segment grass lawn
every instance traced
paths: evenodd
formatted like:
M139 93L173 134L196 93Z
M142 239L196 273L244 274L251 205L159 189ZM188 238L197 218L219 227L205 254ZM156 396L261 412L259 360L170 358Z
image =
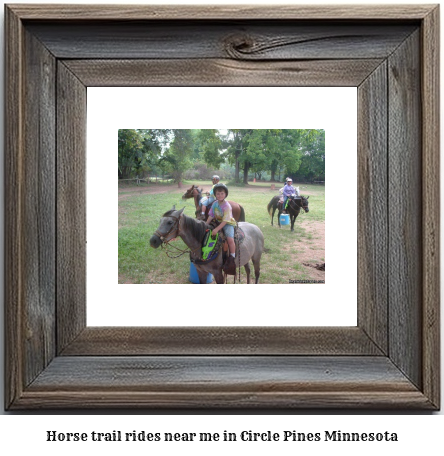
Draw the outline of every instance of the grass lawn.
M271 218L267 211L267 205L273 196L278 195L279 183L273 191L270 183L259 182L243 187L229 187L230 193L228 199L237 202L245 208L246 221L259 226L265 236L265 251L262 256L260 284L287 283L291 280L323 280L324 272L305 265L325 262L324 230L325 210L325 186L309 185L300 186L301 194L309 197L309 213L301 213L295 223L295 230L292 234L289 224L279 229L277 222L277 211L274 218L274 226L271 226ZM138 187L119 187L119 283L160 283L164 284L189 283L189 255L185 254L175 259L168 258L162 248L154 249L149 246L149 239L157 228L162 214L175 206L179 209L185 206L185 214L193 218L195 210L193 200L182 200L181 197L187 188L194 184L201 186L206 191L212 186L210 181L184 182L182 190L176 186L158 185L142 185ZM186 246L180 238L171 244L185 251ZM241 283L246 283L246 276L242 267L241 274Z

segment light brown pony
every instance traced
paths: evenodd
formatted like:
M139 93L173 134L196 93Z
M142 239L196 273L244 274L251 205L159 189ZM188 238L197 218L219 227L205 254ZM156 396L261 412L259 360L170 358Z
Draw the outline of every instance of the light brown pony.
M202 189L200 189L194 184L191 188L186 191L182 197L182 199L187 199L194 198L194 201L196 209L195 213L196 217L199 217L201 210L199 203L202 197ZM245 222L245 212L242 206L235 202L227 200L229 204L230 204L232 208L233 218L238 222ZM205 217L204 221L208 220L209 208L210 207L206 207Z

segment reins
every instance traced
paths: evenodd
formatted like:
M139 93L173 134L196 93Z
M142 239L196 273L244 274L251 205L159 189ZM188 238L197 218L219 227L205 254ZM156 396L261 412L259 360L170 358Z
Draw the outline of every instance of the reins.
M161 247L165 252L168 257L173 259L181 256L187 253L192 253L198 249L191 250L188 248L187 250L183 250L171 244L170 243L172 239L179 237L180 233L180 217L178 218L171 215L167 216L176 220L176 222L173 226L167 233L163 235L156 230L154 234L158 236L162 241ZM175 256L171 256L168 249L172 247L182 253ZM176 235L167 241L163 240L177 227L177 231Z
M296 207L300 209L304 209L305 210L301 213L304 214L305 214L306 207L307 209L308 207L308 203L306 206L302 205L302 201L301 200L301 205L299 206L295 201L294 199L290 199L291 202L295 202L296 204Z

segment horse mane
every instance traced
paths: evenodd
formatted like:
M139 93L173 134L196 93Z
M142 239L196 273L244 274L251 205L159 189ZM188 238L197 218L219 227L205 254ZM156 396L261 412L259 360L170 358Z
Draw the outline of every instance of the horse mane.
M203 221L192 218L183 214L183 222L185 227L192 235L193 236L200 241L202 240L208 228L208 225Z
M208 226L204 221L198 220L182 214L183 219L183 223L186 229L198 240L202 240L208 227ZM173 213L177 211L174 209L172 209L164 213L162 217L173 216Z

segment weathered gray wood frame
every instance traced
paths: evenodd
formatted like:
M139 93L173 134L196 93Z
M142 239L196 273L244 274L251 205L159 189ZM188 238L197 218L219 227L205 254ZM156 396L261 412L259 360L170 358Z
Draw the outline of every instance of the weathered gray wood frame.
M439 375L439 10L437 5L316 7L151 7L143 6L6 5L6 228L6 409L111 407L318 408L415 408L435 410L440 406ZM358 86L358 327L344 328L86 328L85 257L85 182L86 86L207 85Z

